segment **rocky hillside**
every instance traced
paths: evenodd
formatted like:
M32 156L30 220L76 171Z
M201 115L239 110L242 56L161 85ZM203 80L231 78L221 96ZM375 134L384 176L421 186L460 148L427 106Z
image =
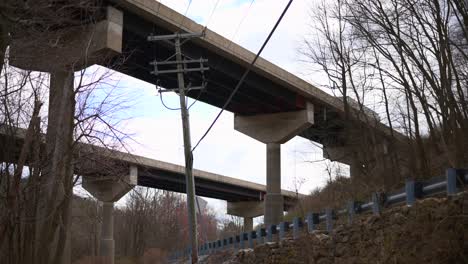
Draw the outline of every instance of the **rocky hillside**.
M204 263L248 264L259 263L271 264L276 263L316 263L320 264L343 263L462 263L468 263L468 194L466 192L452 198L429 198L418 202L411 208L404 206L388 209L379 216L370 215L362 217L351 225L338 225L332 233L317 231L311 234L304 234L299 240L287 239L282 241L258 245L253 249L218 253L207 258Z

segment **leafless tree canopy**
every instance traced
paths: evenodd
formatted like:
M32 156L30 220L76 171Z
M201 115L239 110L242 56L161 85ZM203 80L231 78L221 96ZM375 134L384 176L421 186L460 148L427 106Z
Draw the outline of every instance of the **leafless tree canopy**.
M464 167L468 164L466 130L468 123L467 86L467 28L467 1L443 0L341 0L332 2L324 1L314 8L312 19L312 38L307 38L302 52L313 65L318 65L326 74L331 89L343 97L344 109L348 118L352 111L365 112L366 107L376 112L381 120L389 127L392 136L389 140L390 149L386 149L387 154L377 160L377 164L390 164L378 170L372 170L372 166L367 166L367 173L375 182L391 168L400 168L384 178L383 186L389 187L405 178L429 177L442 174L446 167ZM375 159L379 156L374 149L379 143L374 131L350 121L347 130L349 134L348 143L352 146L357 141L355 153L358 157L363 153L370 153ZM406 136L406 140L396 140L396 131ZM368 165L372 157L365 157L360 164ZM349 97L358 103L356 107L350 107ZM360 174L366 174L366 169L362 169ZM367 138L362 133L371 133Z

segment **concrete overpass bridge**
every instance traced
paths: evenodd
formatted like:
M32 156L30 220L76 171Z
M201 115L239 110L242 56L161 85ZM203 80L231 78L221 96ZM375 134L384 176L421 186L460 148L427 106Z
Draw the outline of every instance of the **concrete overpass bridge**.
M246 188L239 183L236 193L227 194L228 183L214 185L215 175L207 174L203 177L199 173L197 192L218 197L223 193L233 199L241 194L248 201L265 199L265 225L281 222L286 199L281 190L280 148L283 143L298 135L324 145L329 150L326 157L350 164L351 169L362 167L362 163L352 160L338 158L347 152L343 105L341 100L324 92L305 81L264 59L260 58L231 102L225 109L235 114L234 129L266 144L267 168L266 189L258 187ZM54 40L54 46L39 43L34 47L25 48L20 37L10 43L10 64L24 69L51 72L51 76L55 81L50 85L70 85L60 73L72 71L95 64L104 65L141 80L167 88L177 87L175 76L162 76L158 79L149 73L154 69L149 63L154 59L163 60L173 55L173 46L169 43L151 43L146 40L149 35L171 34L177 32L203 32L203 26L196 23L155 0L102 0L102 14L96 22L87 26L70 27L68 33ZM207 88L203 91L190 91L188 96L220 108L226 101L247 66L254 58L254 54L214 32L207 29L204 37L186 43L183 47L183 53L193 58L202 57L208 59ZM183 190L183 183L178 180L167 181L179 177L181 172L179 167L172 171L166 169L163 174L160 167L165 167L161 163L141 174L141 184L158 188L164 182L174 190ZM201 81L198 75L188 74L187 79L195 83ZM384 134L388 133L387 128L378 122L374 123ZM210 192L206 186L210 181L213 188ZM155 163L140 158L141 162ZM374 121L375 117L371 112L370 116ZM358 117L357 122L363 121Z
M141 186L176 192L186 193L185 180L185 168L179 165L152 159L115 150L111 150L93 145L80 143L75 147L74 162L75 173L83 177L82 183L84 188L101 201L112 204L119 199L135 186ZM204 197L227 201L227 214L244 217L244 229L252 230L254 217L263 215L264 209L263 201L267 191L265 185L255 183L200 170L194 169L193 174L195 178L196 190L196 195ZM26 133L26 129L16 128L12 130L0 125L0 146L4 146L4 150L0 151L0 162L13 162L17 161ZM281 194L285 202L283 210L287 211L294 206L302 195L291 191L282 190Z

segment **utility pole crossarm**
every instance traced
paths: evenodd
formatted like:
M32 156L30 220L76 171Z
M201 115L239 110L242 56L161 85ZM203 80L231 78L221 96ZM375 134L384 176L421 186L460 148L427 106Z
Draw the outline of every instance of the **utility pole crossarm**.
M151 71L151 74L158 75L163 74L180 73L195 72L199 72L208 71L209 69L209 67L204 67L202 68L192 68L188 69L182 68L182 69L164 70L159 70Z
M149 63L151 65L167 65L176 64L183 63L181 64L198 63L205 63L209 61L206 59L198 59L196 60L186 60L176 61L159 61L161 62L156 61L156 60Z
M204 34L202 33L176 33L178 34L165 35L155 36L151 35L147 37L147 40L150 41L172 40L176 39L177 37L180 41L180 39L184 39L199 38L204 36Z
M195 87L190 87L186 89L187 91L196 90L201 90L205 88L205 86L193 86ZM160 90L159 92L178 92L179 88L168 88L164 90Z

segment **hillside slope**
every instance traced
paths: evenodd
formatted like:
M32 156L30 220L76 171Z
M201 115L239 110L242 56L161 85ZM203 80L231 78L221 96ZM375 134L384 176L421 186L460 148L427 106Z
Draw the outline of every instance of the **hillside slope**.
M453 198L430 198L419 201L412 207L402 206L386 210L379 216L372 215L364 216L351 225L344 224L336 226L335 230L330 234L323 231L316 231L311 234L305 234L298 240L286 239L278 243L274 242L258 245L253 249L242 250L234 252L223 252L209 257L203 262L208 263L244 264L263 263L267 264L286 263L304 264L309 263L327 264L338 263L468 263L468 193L464 192Z

